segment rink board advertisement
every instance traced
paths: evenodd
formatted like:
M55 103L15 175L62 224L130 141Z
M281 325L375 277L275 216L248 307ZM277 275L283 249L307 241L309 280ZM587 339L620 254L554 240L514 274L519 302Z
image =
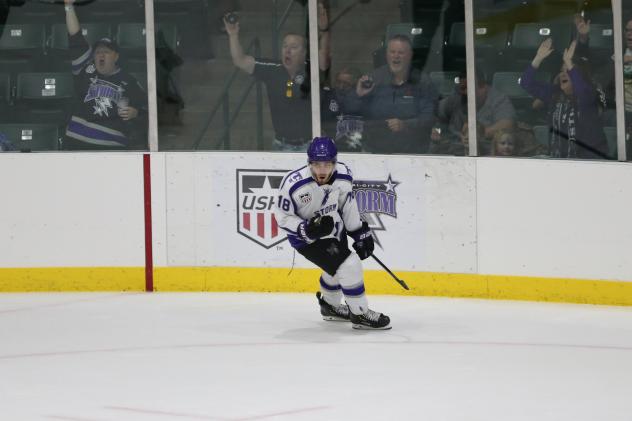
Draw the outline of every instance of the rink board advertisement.
M306 165L304 154L213 152L167 153L0 154L0 174L5 181L0 226L0 291L265 291L314 292L320 272L291 249L273 215L278 185L286 171ZM628 210L632 208L632 167L629 163L418 156L340 155L340 160L352 168L356 203L375 233L376 255L409 284L411 291L404 291L372 258L363 261L365 286L373 293L453 296L632 305L632 230ZM150 175L144 167L151 162Z
M281 181L287 172L305 165L305 156L294 154L261 154L244 155L232 154L211 155L181 154L168 156L166 162L166 177L169 182L166 190L167 226L167 266L233 266L242 267L309 268L314 267L290 247L284 231L279 227L273 213ZM352 170L355 198L360 212L373 230L377 253L396 268L403 270L427 270L431 267L426 241L434 236L434 231L427 228L450 222L446 220L428 224L428 217L436 215L438 210L431 207L436 202L434 181L438 171L451 171L451 178L459 178L457 173L467 174L467 166L455 164L449 169L404 157L385 158L376 156L349 157L341 156L340 160ZM474 225L463 229L471 235L463 243L469 245L469 252L433 249L434 263L438 253L443 253L442 261L451 260L446 256L463 256L459 270L466 272L474 271ZM472 200L459 209L453 217L471 224L474 207ZM456 197L466 197L473 192L473 177L464 175L461 181L471 181L457 185ZM367 260L367 267L378 267L373 261ZM459 243L458 249L468 248Z

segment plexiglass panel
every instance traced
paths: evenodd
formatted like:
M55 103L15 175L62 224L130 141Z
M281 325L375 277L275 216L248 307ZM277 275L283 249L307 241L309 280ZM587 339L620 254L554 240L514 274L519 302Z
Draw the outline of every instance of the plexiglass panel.
M176 2L155 0L155 18L157 24L176 24L178 35L178 47L164 53L165 60L157 59L158 73L159 146L161 150L306 150L306 144L311 138L311 115L307 9L306 2L292 1L259 1L255 0L223 1L190 0Z
M616 159L616 129L613 49L614 39L610 2L579 2L562 0L500 1L474 0L474 35L477 69L477 89L478 155L584 159Z
M623 1L622 25L623 31L623 46L624 48L623 63L624 101L625 105L625 132L627 160L632 160L632 1L628 0Z
M144 32L144 3L135 0L65 1L56 2L13 0L1 3L0 11L0 147L4 150L28 151L51 150L147 150L147 94L142 86L146 79L146 46Z
M323 131L336 139L340 148L346 151L376 153L397 153L420 154L427 153L464 155L466 147L458 135L450 132L449 119L437 114L440 101L455 95L459 86L459 76L465 67L464 2L383 0L378 2L340 0L322 3L328 10L328 32L321 31L321 46L324 38L329 41L331 62L330 77L321 92L321 115Z

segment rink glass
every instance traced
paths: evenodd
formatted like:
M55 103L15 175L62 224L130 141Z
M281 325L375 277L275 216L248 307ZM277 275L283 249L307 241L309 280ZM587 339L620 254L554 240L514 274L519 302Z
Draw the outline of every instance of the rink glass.
M61 146L75 95L70 63L77 55L68 48L68 35L63 1L54 3L41 1L8 0L1 3L0 10L0 25L2 32L0 43L0 138L10 139L18 150L31 151L58 150ZM137 0L107 0L90 2L77 2L74 7L83 33L90 44L103 37L117 39L120 47L119 66L131 74L146 88L147 76L144 3ZM142 114L138 129L136 149L147 150L147 116ZM117 112L115 104L105 104L104 108L113 113Z
M298 1L249 0L233 1L198 0L171 2L167 1L105 0L75 5L79 19L89 38L106 35L117 39L122 48L120 64L146 87L147 71L144 35L145 4L153 4L155 24L158 143L159 150L270 150L275 136L265 88L232 64L221 17L225 12L235 12L241 25L241 43L247 53L267 58L278 57L282 35L291 32L307 36L307 6ZM516 113L514 156L550 158L547 110L517 86L517 79L528 65L543 37L553 37L556 51L543 62L540 75L543 81L553 81L559 70L563 48L578 34L574 18L578 14L591 23L589 49L593 80L602 93L599 120L608 143L605 159L617 157L616 115L613 61L613 15L610 2L598 1L573 2L540 0L527 2L473 0L475 62L488 84L509 96ZM321 75L320 93L353 88L359 75L368 74L385 63L386 38L399 33L410 37L413 47L412 67L429 77L441 100L459 90L460 75L465 67L465 7L464 2L399 0L368 1L332 0L322 3L328 8L331 64L329 71ZM57 150L68 116L70 99L62 94L64 76L44 79L39 100L23 97L24 73L68 73L69 57L65 41L63 4L32 1L9 1L9 7L0 11L3 37L0 47L0 124L38 125L20 132L26 138L41 135L54 141L40 143L39 150ZM370 134L376 126L388 134L383 124L360 113L346 114L337 106L323 100L320 108L322 132L337 138L343 152L374 152L364 145L378 143L380 153L388 153L388 136ZM462 134L438 122L419 135L419 147L414 153L469 155ZM476 141L480 157L493 154L493 138L479 131ZM625 51L628 22L632 1L622 1L623 46ZM632 155L630 142L632 106L626 106L625 134L629 160ZM433 137L453 139L435 145ZM624 82L632 79L624 64ZM339 75L345 69L353 74Z

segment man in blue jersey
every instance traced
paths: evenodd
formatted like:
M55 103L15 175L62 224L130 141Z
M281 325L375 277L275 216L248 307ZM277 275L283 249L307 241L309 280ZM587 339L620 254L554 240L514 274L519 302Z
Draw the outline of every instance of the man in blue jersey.
M351 321L354 329L391 329L389 316L369 309L364 286L361 260L368 258L373 253L374 245L372 235L367 223L362 221L352 189L352 172L344 163L337 162L337 149L333 140L327 137L316 137L309 145L307 151L308 165L287 174L281 182L275 217L280 227L286 231L290 244L301 254L323 270L320 280L320 291L317 295L323 319L335 321ZM355 253L350 250L347 243L347 234L353 238ZM341 303L344 294L346 304Z
M142 144L133 144L132 133L145 133L147 124L147 96L136 79L118 66L119 49L116 43L107 38L100 39L91 47L82 33L78 18L74 8L74 0L64 0L66 13L66 21L69 37L69 47L78 53L72 63L72 70L75 81L75 92L79 97L73 109L72 115L68 124L63 144L64 149L79 150L146 149L146 139L141 138Z

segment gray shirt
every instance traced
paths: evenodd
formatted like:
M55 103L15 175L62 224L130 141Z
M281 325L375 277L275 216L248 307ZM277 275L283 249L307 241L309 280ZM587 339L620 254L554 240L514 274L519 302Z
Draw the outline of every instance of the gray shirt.
M486 127L490 126L503 119L515 120L515 110L509 98L504 94L490 86L489 87L487 97L484 104L477 111L477 122ZM462 98L461 94L456 93L441 100L439 103L437 114L440 122L447 126L449 132L458 136L463 126L467 121L467 104Z

